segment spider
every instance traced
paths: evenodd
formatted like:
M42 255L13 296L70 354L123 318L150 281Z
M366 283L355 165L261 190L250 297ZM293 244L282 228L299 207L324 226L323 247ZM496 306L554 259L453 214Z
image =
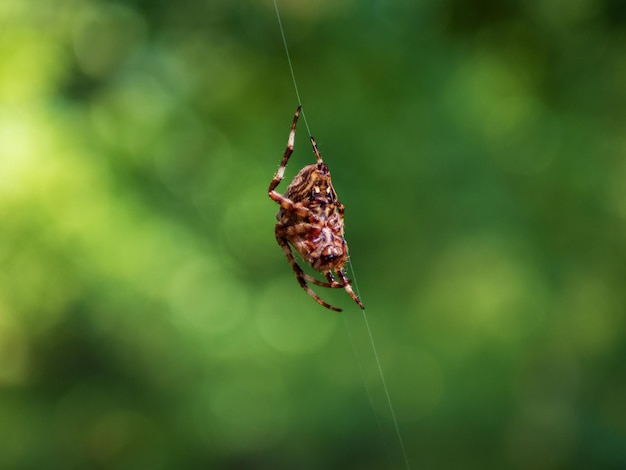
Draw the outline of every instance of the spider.
M284 196L274 190L282 180L289 159L293 151L297 123L302 107L298 106L293 119L286 149L278 170L269 186L268 196L280 206L275 229L276 240L283 250L300 286L319 304L331 310L339 312L343 310L332 306L324 301L309 287L308 282L326 288L343 288L360 308L364 309L363 305L353 290L343 268L348 259L348 248L344 236L344 206L339 202L331 181L331 175L319 152L314 137L309 137L318 163L304 166L289 185ZM291 247L315 270L326 275L326 283L304 273L294 257ZM333 270L340 280L335 279Z

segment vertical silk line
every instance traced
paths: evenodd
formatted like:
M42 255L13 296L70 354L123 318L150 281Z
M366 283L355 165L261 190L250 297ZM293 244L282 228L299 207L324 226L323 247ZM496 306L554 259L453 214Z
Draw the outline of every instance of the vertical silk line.
M379 373L386 396L388 405L397 436L401 449L407 470L410 470L410 466L403 440L401 434L396 416L393 408L392 403L379 358L366 314L364 310L362 310L363 316L367 329L376 361Z
M367 316L365 310L361 310L366 327L377 366L378 371L385 394L388 406L397 437L401 450L406 468L410 470L410 465L400 430L397 418L393 407L392 402L378 354ZM357 296L362 299L359 290L355 272L351 259L349 258L348 262L350 266L352 278ZM369 396L369 390L366 385L366 387Z
M303 105L302 104L292 63L288 47L284 30L278 8L277 1L278 0L274 0L274 5L279 27L281 34L284 47L295 91L299 107ZM311 132L305 115L304 108L301 109L301 114L308 132L309 137L311 136Z
M368 320L364 310L362 310L364 319L375 358L380 377L386 396L387 402L401 449L407 470L410 470L410 466L396 416L392 404L389 392L384 376L382 368ZM303 105L302 104L288 47L285 34L277 4L277 0L273 0L274 5L279 27L290 71L299 107ZM352 263L350 259L348 260L351 270L357 296L361 299ZM309 137L311 133L303 107L301 112ZM353 342L353 347L356 355L356 349ZM366 384L366 389L369 396L369 391Z
M347 332L348 336L355 358L363 383L370 406L373 412L380 436L386 452L389 463L389 468L393 468L393 463L391 459L391 454L387 442L383 433L383 428L374 404L374 400L367 382L364 369L361 362L360 357L358 353L357 348L351 333L346 315L342 315L344 326Z

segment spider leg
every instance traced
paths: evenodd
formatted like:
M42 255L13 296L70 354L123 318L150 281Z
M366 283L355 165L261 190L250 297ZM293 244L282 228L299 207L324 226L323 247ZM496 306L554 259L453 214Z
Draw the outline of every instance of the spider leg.
M356 295L353 290L351 286L351 281L348 280L342 267L341 269L336 270L336 271L341 280L342 286L345 290L360 308L364 310L364 306L360 300Z
M333 285L333 283L321 281L313 277L306 274L304 274L305 279L306 281L319 286L327 288L342 288L343 286L335 282Z
M310 138L314 153L316 157L318 163L320 163L322 162L322 158L320 154L313 136L310 136Z
M285 152L278 170L276 174L270 183L268 192L270 193L270 197L274 190L283 179L285 170L289 159L292 153L294 148L295 136L297 121L301 110L301 106L298 106L292 124L290 134L289 134L287 146Z
M273 190L268 193L270 198L278 204L285 210L293 213L300 217L304 218L311 221L317 221L318 219L310 210L305 203L301 202L295 202L288 198L279 194Z
M307 283L307 280L315 279L306 275L297 263L292 252L287 240L277 234L276 238L278 243L283 250L293 270L297 280L300 285L316 302L324 307L334 311L340 312L343 310L332 306L324 301L314 292L310 288ZM312 281L310 282L317 283Z
M315 220L313 215L303 202L295 202L275 191L275 189L284 177L284 173L289 159L293 152L295 139L296 126L301 110L300 105L295 112L290 132L286 149L276 174L269 185L268 192L268 196L285 210L296 214L301 217L305 217L311 220Z
M306 281L319 286L327 288L345 288L344 284L337 282L332 275L333 274L329 271L325 273L328 280L328 282L321 281L311 276L304 273L304 277Z
M327 279L328 279L328 283L324 283L325 287L334 288L344 288L344 284L337 282L332 273L332 271L328 271L324 273Z

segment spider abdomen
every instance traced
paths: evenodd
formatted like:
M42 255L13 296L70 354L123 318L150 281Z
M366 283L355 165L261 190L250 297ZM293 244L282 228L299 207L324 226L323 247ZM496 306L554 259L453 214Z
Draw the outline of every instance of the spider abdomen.
M308 230L305 234L294 233L287 237L288 242L292 245L302 258L314 269L320 272L324 272L341 268L347 260L347 250L343 236L343 227L323 225L322 227L311 227L307 225Z

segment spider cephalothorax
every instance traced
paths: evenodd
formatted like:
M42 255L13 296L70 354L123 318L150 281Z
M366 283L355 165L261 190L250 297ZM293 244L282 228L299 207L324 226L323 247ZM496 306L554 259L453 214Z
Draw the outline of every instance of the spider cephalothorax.
M293 269L300 286L321 305L332 310L341 311L320 299L310 288L307 282L323 287L336 288L343 288L362 309L364 307L354 292L343 268L348 258L348 251L344 236L343 218L344 214L344 206L338 201L327 165L323 162L313 136L311 142L317 163L306 166L299 172L288 187L284 196L274 190L282 180L287 163L293 151L297 121L302 107L298 107L293 120L286 150L276 175L271 182L269 188L269 197L281 206L277 215L278 222L275 228L275 236ZM324 274L329 282L322 282L304 273L294 258L290 245L297 251L304 261L311 265L313 269ZM339 281L334 278L333 271L338 275Z

